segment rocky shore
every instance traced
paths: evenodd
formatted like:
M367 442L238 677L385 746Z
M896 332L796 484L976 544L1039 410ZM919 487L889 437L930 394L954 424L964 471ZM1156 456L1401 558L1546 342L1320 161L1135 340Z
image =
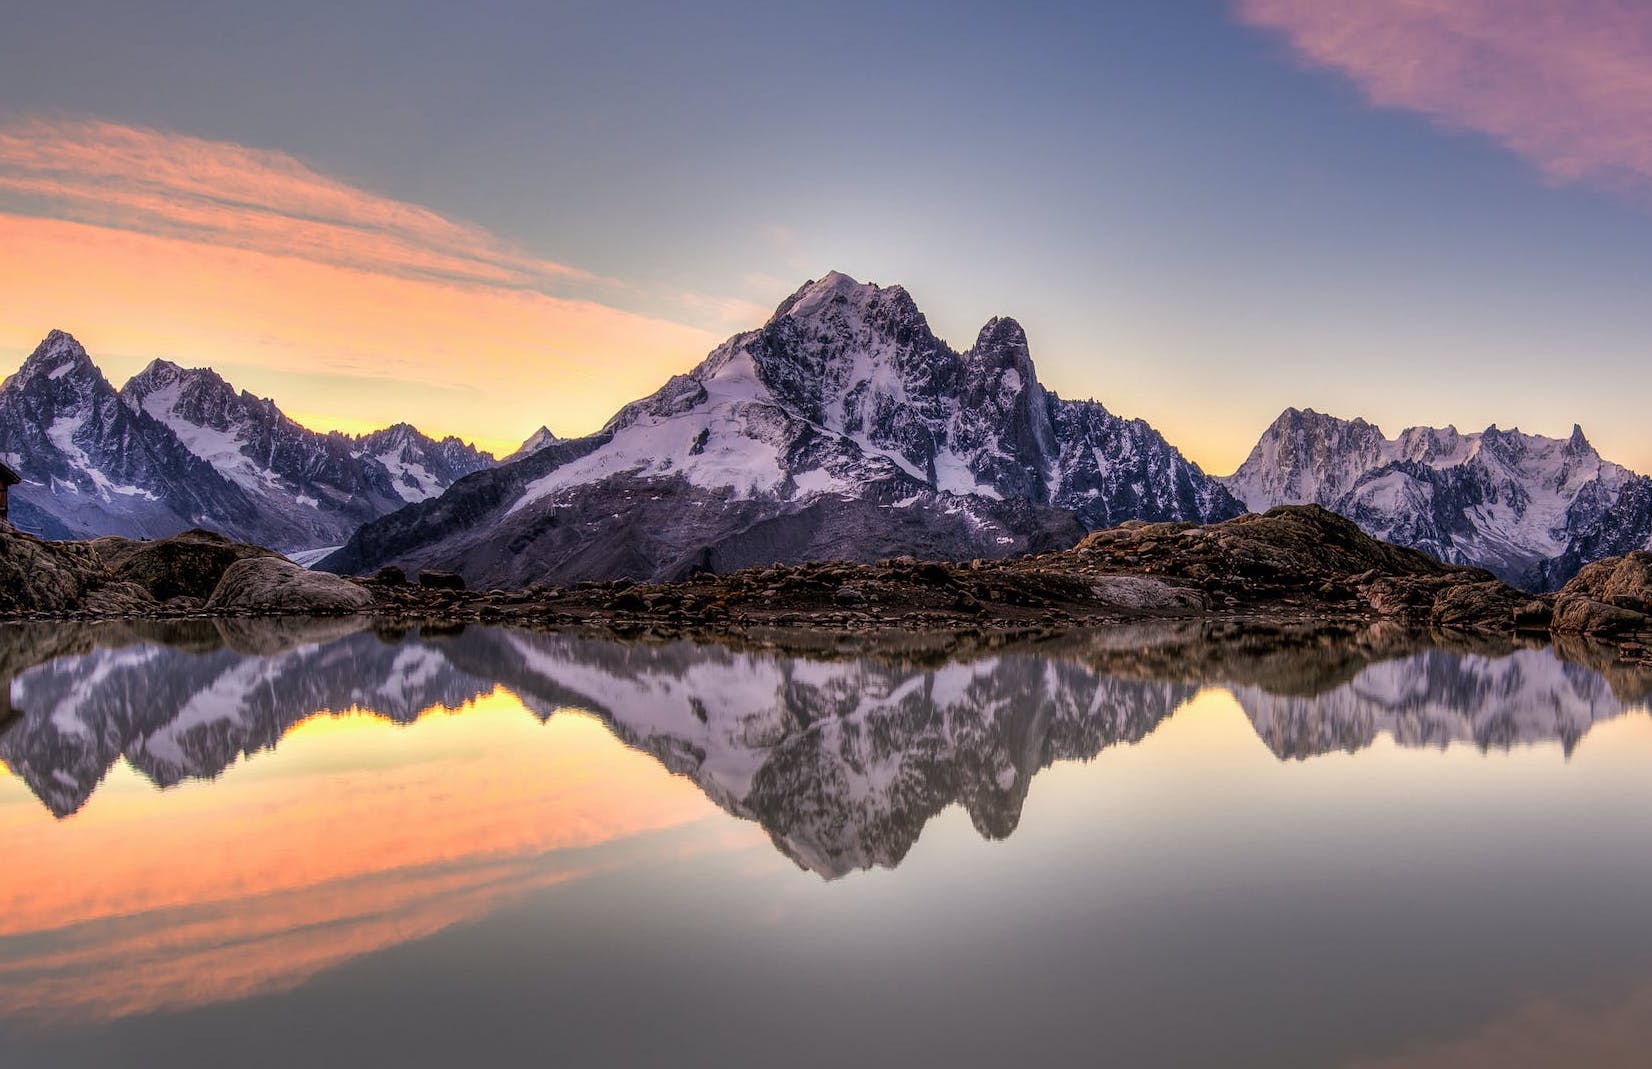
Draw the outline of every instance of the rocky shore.
M1134 621L1232 621L1249 627L1313 624L1357 629L1384 622L1407 630L1522 636L1580 635L1609 640L1631 659L1643 659L1652 636L1652 554L1639 552L1591 564L1557 594L1535 596L1504 584L1486 571L1453 565L1371 538L1352 523L1316 506L1292 506L1207 525L1134 522L1090 534L1073 548L1009 559L954 563L896 558L869 564L829 562L757 567L655 585L627 581L475 591L456 575L382 570L372 577L350 578L305 570L270 551L197 531L150 543L110 538L78 543L44 541L0 530L0 617L17 619L178 618L364 614L414 625L490 623L661 638L702 634L739 635L784 630L844 635L1041 634Z

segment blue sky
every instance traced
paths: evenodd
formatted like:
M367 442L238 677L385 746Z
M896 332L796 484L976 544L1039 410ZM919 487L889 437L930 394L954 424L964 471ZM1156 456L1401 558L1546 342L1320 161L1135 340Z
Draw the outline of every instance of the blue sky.
M1652 216L1636 182L1558 181L1500 135L1411 108L1374 106L1370 89L1343 70L1312 65L1279 29L1245 23L1232 3L1144 1L1090 4L597 4L331 5L35 4L11 12L0 52L0 120L99 120L290 155L323 176L463 222L603 281L547 283L550 290L720 337L750 324L800 282L831 269L910 289L943 337L963 347L991 314L1012 314L1025 325L1046 384L1151 422L1212 471L1228 472L1286 404L1372 418L1392 434L1407 424L1501 425L1560 435L1579 421L1607 456L1652 469L1640 408L1652 380L1643 351L1652 332ZM361 352L347 368L209 348L179 332L181 352L147 353L89 293L81 323L31 322L25 308L0 309L0 350L20 358L50 326L105 335L116 363L157 355L219 365L240 383L328 420L319 392L364 373ZM564 434L592 430L662 368L631 355L639 374L578 393L579 408L501 402L499 424L442 426L475 437L518 438L543 421ZM387 392L417 414L441 384L420 379ZM686 334L664 361L681 366L703 338ZM13 198L0 209L50 215L52 206Z

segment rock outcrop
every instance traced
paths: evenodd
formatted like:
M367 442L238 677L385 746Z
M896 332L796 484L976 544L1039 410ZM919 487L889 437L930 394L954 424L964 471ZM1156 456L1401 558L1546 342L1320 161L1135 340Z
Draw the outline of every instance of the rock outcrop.
M89 543L45 542L0 523L0 611L12 614L39 613L73 613L81 610L95 591L115 581L114 573Z
M1652 552L1636 551L1623 556L1595 562L1585 566L1562 590L1555 600L1552 627L1557 632L1599 635L1652 632Z

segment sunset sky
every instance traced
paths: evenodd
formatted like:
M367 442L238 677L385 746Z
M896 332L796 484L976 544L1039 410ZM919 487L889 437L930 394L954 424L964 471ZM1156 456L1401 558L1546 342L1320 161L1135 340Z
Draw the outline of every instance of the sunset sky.
M313 426L360 430L401 419L507 450L543 422L563 436L587 433L735 331L758 325L786 293L831 269L910 289L941 335L962 348L995 313L1021 319L1047 385L1148 420L1208 470L1226 474L1286 404L1371 419L1392 434L1408 424L1497 425L1562 436L1578 421L1606 456L1652 471L1643 411L1652 376L1652 5L1633 0L1194 0L1184 2L612 5L600 3L141 5L61 1L9 9L0 48L0 369L9 372L52 327L74 332L117 384L156 355L215 369Z

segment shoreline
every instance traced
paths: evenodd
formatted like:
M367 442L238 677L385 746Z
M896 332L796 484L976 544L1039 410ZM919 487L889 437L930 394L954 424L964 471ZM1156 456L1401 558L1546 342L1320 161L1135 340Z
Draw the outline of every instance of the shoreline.
M777 632L938 645L1044 639L1081 631L1145 625L1177 625L1234 631L1280 629L1350 634L1384 624L1419 633L1549 642L1562 635L1586 635L1637 662L1652 656L1652 554L1636 553L1591 564L1557 594L1533 594L1510 587L1481 570L1450 564L1371 538L1350 521L1316 506L1292 506L1209 525L1131 523L1092 533L1071 549L1003 559L948 562L899 557L868 564L833 561L768 565L665 582L618 579L511 590L468 591L457 574L425 571L412 583L401 568L385 568L370 579L307 571L275 553L198 531L152 542L107 538L88 543L48 543L13 533L0 542L0 560L14 575L10 601L0 601L0 621L191 620L335 616L366 616L393 627L456 627L473 624L600 633L623 639L711 638L726 641Z

